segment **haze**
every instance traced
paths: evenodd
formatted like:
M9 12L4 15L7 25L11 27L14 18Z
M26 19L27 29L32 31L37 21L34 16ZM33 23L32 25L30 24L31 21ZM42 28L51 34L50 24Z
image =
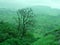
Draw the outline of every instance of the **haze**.
M43 5L44 6L48 6L54 8L59 8L60 10L60 0L0 0L0 8L22 8L31 6L35 6L39 5L39 6Z

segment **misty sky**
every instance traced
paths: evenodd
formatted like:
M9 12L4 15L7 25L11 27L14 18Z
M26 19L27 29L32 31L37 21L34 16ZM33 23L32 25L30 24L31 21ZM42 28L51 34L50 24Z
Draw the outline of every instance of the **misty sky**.
M4 8L19 8L22 7L20 8L24 7L35 6L39 5L48 6L49 6L53 8L60 8L60 0L0 0L0 9L1 7Z

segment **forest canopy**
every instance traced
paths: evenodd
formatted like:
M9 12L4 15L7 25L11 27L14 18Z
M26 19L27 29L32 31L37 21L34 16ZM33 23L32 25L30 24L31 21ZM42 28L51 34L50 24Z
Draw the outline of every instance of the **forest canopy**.
M54 9L47 7L32 7L30 8L24 8L16 10L9 10L7 9L3 10L5 9L0 9L0 45L60 45L60 35L59 37L60 33L60 10L56 9Z

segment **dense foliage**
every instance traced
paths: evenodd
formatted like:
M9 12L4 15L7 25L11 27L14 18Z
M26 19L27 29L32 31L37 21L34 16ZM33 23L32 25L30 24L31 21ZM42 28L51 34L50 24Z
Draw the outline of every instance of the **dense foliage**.
M2 13L0 9L0 45L60 45L60 15L58 14L60 14L58 10L56 8L55 12L54 9L46 8L47 7L42 8L42 6L40 10L40 8L35 9L33 8L35 10L32 10L31 8L21 9L17 10L19 11L11 11L7 10L7 12L5 9L5 13L3 10Z
M32 16L33 14L29 13L33 11L30 9L29 11L28 9L23 9L18 11L18 13L21 13L22 18L20 18L20 14L17 14L18 17L18 22L17 25L13 25L8 22L5 22L1 20L0 22L0 45L31 45L35 41L38 39L34 37L33 33L32 33L29 30L31 30L32 28L31 26L35 26L33 24ZM28 11L27 10L28 10ZM31 10L31 11L30 11ZM30 28L31 28L31 29Z

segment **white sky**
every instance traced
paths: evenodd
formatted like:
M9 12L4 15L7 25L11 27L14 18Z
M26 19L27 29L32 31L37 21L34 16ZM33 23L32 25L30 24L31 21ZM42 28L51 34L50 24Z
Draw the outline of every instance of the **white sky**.
M3 7L10 8L17 8L24 7L33 6L40 5L49 6L53 8L59 8L60 10L60 0L0 0L0 7L1 7L5 8Z

